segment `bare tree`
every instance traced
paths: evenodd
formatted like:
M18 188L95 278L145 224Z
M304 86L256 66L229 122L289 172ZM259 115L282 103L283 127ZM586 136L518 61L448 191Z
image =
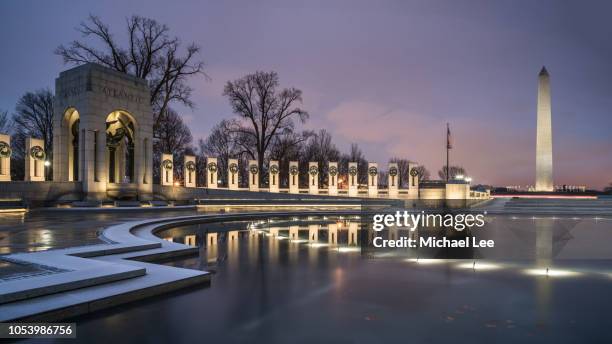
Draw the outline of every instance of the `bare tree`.
M275 160L279 161L279 185L283 187L289 187L289 161L300 161L304 150L305 142L313 135L314 135L312 131L303 131L299 133L295 132L289 132L275 137L272 142L269 149L269 160Z
M350 152L347 154L343 154L340 159L339 170L340 175L344 176L346 181L348 178L348 162L358 162L358 184L367 184L368 180L368 164L365 158L363 153L357 144L352 143L350 148Z
M285 88L281 90L276 90L279 86L279 79L276 72L266 72L258 71L233 81L228 81L224 89L223 95L227 96L234 113L240 116L241 121L235 121L234 131L240 134L242 139L241 145L251 158L257 160L259 169L263 171L264 163L271 144L275 137L293 132L295 124L294 118L304 123L308 117L308 113L295 104L302 102L302 91L295 88ZM258 173L261 181L263 173Z
M0 133L4 134L8 134L11 133L13 124L12 121L11 117L9 115L8 111L4 110L5 111L0 111Z
M453 179L457 177L455 176L461 175L465 176L466 175L466 171L463 167L459 166L450 166L449 171L450 175L449 179ZM446 165L445 165L438 171L438 175L441 180L446 180Z
M90 15L87 20L83 22L76 29L88 42L77 40L72 41L68 46L61 45L54 51L57 55L61 56L66 64L78 65L91 62L100 64L115 70L142 78L147 80L151 91L150 100L155 113L154 128L156 134L162 121L168 107L174 101L190 107L195 106L191 100L192 88L185 83L188 78L199 74L206 76L203 71L204 63L198 59L200 47L194 43L189 44L181 53L181 43L177 37L171 37L167 26L159 23L155 20L139 16L133 16L127 19L127 46L121 46L105 23L98 16Z
M184 155L186 151L193 151L192 144L193 138L189 128L175 110L167 108L164 115L160 117L158 133L158 140L155 141L153 149L156 154L154 154L154 179L159 179L159 173L161 153L173 154L174 168L175 179L178 181L182 180L183 174L183 167Z
M229 159L234 158L240 159L246 154L237 143L236 133L232 132L232 122L227 120L223 120L213 128L210 135L204 140L200 139L198 144L199 148L199 153L202 163L202 171L205 167L205 161L206 157L216 157L218 160L218 166L219 180L226 186L227 182L228 168ZM245 167L246 164L239 164L239 166Z
M319 132L311 136L305 145L302 156L302 160L301 164L303 172L301 175L304 177L304 182L307 182L308 175L307 171L309 162L318 162L319 170L319 185L324 185L327 183L328 173L328 162L333 161L337 162L340 158L340 153L332 141L332 136L325 129L321 129Z
M378 175L378 187L381 188L388 188L388 179L389 175L387 170L379 170Z
M16 179L23 179L24 173L24 157L26 156L25 147L25 142L27 137L32 137L42 139L45 145L46 160L52 161L53 157L53 127L52 123L53 113L53 95L49 89L41 89L34 92L27 92L18 100L15 112L12 117L13 127L13 136L12 145L15 158L15 163L11 164L12 173ZM50 181L52 174L52 163L46 170L46 179Z
M402 158L396 157L394 157L389 160L389 163L396 163L398 167L398 185L399 187L403 187L407 186L410 179L409 174L409 168L410 160Z
M418 177L419 181L429 180L430 178L430 173L424 165L419 165L413 168L418 172Z

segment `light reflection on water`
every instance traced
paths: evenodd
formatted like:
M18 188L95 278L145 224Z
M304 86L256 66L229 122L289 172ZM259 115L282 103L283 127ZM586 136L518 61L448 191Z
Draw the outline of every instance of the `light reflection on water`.
M456 341L497 342L545 342L564 343L608 341L612 338L606 327L611 322L607 314L612 305L609 297L611 260L556 260L550 245L533 246L533 259L502 261L410 258L406 259L363 259L356 245L348 245L348 224L337 219L318 220L311 218L298 226L296 240L294 224L284 224L280 221L260 222L258 227L249 222L225 224L220 228L210 224L176 228L162 234L180 243L189 235L196 235L200 256L166 263L173 266L215 271L210 288L198 289L96 316L81 324L81 333L107 330L113 333L127 333L135 340L146 333L134 330L152 321L162 321L166 326L152 332L188 341L194 338L206 338L213 342L375 342L379 341L442 342ZM514 228L510 219L497 219L497 226ZM553 266L547 271L535 264L543 259ZM217 230L221 230L211 244L203 239ZM569 224L559 222L559 226L550 227L554 231L565 231ZM338 227L337 243L331 240L330 228ZM133 323L128 329L121 321ZM553 257L543 257L542 253L552 253ZM550 232L545 234L541 238L551 238ZM529 244L537 243L535 235ZM313 225L317 228L314 241Z
M210 288L197 288L95 314L79 321L79 336L106 343L119 334L124 341L170 338L177 342L190 342L199 339L211 342L399 342L538 342L571 343L582 342L610 342L612 336L607 329L612 321L607 315L612 306L612 300L608 297L611 286L612 261L605 255L599 259L576 259L597 257L593 252L605 252L609 222L591 219L543 219L494 217L482 233L495 239L500 246L497 256L512 252L517 259L431 259L419 257L380 259L365 259L360 252L360 235L350 236L351 228L363 228L354 218L310 218L301 219L274 219L267 221L202 224L175 228L159 233L161 238L199 246L199 256L165 263L173 266L214 271Z

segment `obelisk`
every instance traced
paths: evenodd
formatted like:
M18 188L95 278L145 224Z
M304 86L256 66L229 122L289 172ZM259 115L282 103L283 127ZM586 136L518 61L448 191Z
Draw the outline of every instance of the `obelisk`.
M537 126L536 149L536 180L535 191L554 191L553 180L552 142L551 108L550 85L550 81L549 74L544 66L539 74L538 98L537 107Z

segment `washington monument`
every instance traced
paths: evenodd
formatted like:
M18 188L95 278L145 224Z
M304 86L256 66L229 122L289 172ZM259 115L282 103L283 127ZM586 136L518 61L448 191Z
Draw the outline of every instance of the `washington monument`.
M550 84L549 74L544 66L539 74L538 98L537 107L537 127L536 150L536 176L535 191L554 191L553 180L552 142L551 109Z

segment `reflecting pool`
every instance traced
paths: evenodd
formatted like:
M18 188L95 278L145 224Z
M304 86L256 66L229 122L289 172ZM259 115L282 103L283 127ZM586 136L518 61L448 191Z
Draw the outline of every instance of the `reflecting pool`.
M358 219L347 217L288 218L183 226L157 233L163 239L200 246L198 256L163 263L173 266L215 271L210 287L194 288L115 308L77 319L79 337L95 342L110 342L117 339L136 342L266 342L270 343L357 342L501 342L506 343L529 342L569 343L608 342L612 340L608 325L612 325L612 318L607 316L612 304L609 293L612 288L612 261L609 256L610 220L590 218L516 218L499 216L491 219L482 235L493 237L499 245L499 251L485 254L473 254L471 259L431 259L413 255L409 258L390 256L375 257L362 255L359 244L364 228Z

